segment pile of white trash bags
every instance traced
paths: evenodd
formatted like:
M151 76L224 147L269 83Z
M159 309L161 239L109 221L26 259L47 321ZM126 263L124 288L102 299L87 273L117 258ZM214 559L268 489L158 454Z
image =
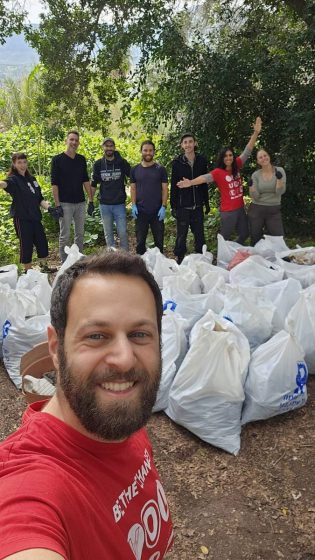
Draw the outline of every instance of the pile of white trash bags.
M32 269L18 278L17 265L8 265L0 268L0 358L2 357L7 372L16 387L20 389L22 385L20 370L21 357L36 345L47 340L47 327L50 322L50 304L52 288L48 279L48 275ZM70 266L81 256L75 244L70 249L66 248L68 256L57 275Z
M282 237L267 236L254 247L243 247L233 242L226 241L218 235L218 266L212 265L213 255L205 250L202 255L193 254L186 257L180 265L162 255L156 248L148 250L143 257L162 291L164 310L162 322L162 355L163 359L162 380L154 410L163 410L175 422L183 426L203 440L234 454L240 451L241 426L251 421L262 420L299 408L306 403L308 371L315 374L315 264L299 264L282 259L303 252L303 259L315 254L314 247L292 250L286 246Z
M315 247L289 250L281 237L266 236L254 247L243 247L233 242L226 241L218 235L218 266L213 265L213 255L208 252L186 256L181 265L161 254L157 248L149 249L142 257L153 274L162 292L164 311L162 322L162 377L154 411L164 410L173 421L183 426L206 442L237 455L240 449L241 426L247 422L266 419L303 406L308 398L306 385L308 372L315 373L315 264L310 264L315 256ZM47 339L51 291L47 276L32 269L18 279L16 266L10 265L0 269L0 321L3 326L0 341L4 363L10 377L17 387L21 388L20 365L21 356L35 345ZM68 251L68 256L58 275L82 256L74 244ZM306 264L298 264L301 257Z

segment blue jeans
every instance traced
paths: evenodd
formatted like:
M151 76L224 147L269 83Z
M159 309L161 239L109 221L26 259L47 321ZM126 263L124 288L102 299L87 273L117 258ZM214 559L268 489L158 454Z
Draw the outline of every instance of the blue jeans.
M120 242L120 247L128 252L129 247L128 246L127 225L126 214L126 209L124 204L108 205L100 204L100 210L103 223L104 232L106 243L108 247L115 247L113 227L114 221L116 225L117 233Z

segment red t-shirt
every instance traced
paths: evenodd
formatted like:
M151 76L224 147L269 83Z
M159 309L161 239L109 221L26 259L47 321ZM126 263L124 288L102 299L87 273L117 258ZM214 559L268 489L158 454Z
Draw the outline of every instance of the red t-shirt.
M235 179L232 174L223 169L215 168L210 172L221 194L220 211L232 211L244 206L242 178L239 172ZM236 161L238 169L242 169L242 161L240 157L236 157Z
M152 449L146 432L143 428L121 443L101 443L86 437L50 414L40 412L44 402L37 402L30 406L24 415L22 427L3 442L0 447L0 559L26 549L41 548L52 550L68 560L149 560L162 559L172 543L173 535L170 513L165 494L152 458Z

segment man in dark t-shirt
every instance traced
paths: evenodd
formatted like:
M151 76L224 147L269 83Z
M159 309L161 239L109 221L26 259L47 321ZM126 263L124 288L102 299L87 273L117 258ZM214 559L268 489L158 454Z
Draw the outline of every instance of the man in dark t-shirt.
M66 151L53 157L51 169L51 182L53 195L56 207L60 209L60 217L59 222L60 226L59 247L60 257L63 263L67 256L64 250L65 246L69 245L71 224L74 223L74 241L82 253L84 240L85 200L83 185L86 191L90 202L92 202L91 190L86 161L84 156L76 153L79 145L79 133L73 130L67 133L66 144Z
M158 163L154 161L155 147L153 142L146 140L141 145L141 150L142 159L141 163L132 168L130 176L131 182L131 190L132 214L136 221L136 234L137 244L136 249L137 253L141 255L145 253L146 249L146 240L149 228L150 226L155 244L163 253L164 231L164 221L166 212L168 193L168 179L166 169Z

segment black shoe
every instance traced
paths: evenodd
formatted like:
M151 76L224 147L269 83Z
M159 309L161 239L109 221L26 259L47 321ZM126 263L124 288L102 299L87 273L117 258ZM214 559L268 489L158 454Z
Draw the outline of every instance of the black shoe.
M176 261L179 266L182 262L184 258L184 256L177 256Z

